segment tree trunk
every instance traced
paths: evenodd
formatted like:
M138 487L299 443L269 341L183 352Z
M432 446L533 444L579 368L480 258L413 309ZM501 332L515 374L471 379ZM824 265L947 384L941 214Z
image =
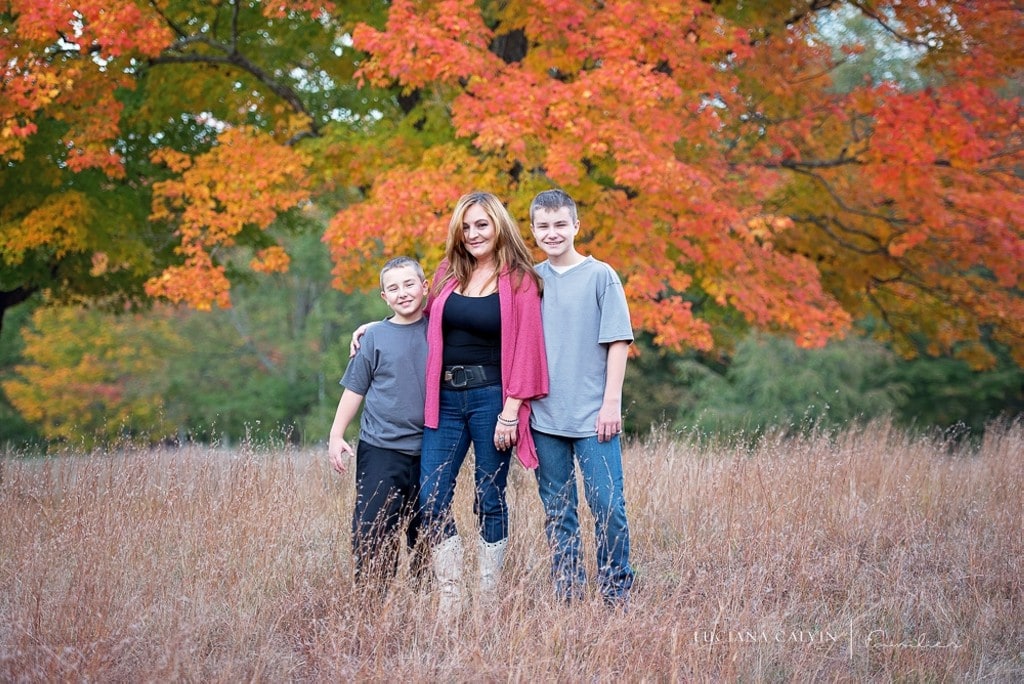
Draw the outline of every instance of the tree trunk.
M36 292L38 288L24 287L19 287L12 290L6 290L0 291L0 333L2 335L3 323L7 310L27 300Z

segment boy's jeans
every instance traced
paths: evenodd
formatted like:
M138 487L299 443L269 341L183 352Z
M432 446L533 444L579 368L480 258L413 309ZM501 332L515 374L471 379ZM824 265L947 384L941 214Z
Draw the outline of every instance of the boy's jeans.
M499 384L461 390L441 389L439 423L437 429L425 428L423 437L420 476L420 503L424 525L431 537L431 544L436 544L458 533L451 510L458 475L472 440L475 463L475 500L474 509L478 516L480 533L485 542L492 543L508 537L508 512L506 500L506 489L511 451L499 452L493 444L497 415L502 409L502 390Z
M596 435L585 438L566 438L534 431L533 435L538 453L539 463L536 474L540 496L545 510L545 530L552 553L552 575L558 597L568 601L580 597L587 579L582 558L574 457L579 463L584 483L584 492L595 522L599 590L607 602L626 601L635 576L629 561L630 541L623 491L623 476L620 441L618 435L608 442L599 442Z

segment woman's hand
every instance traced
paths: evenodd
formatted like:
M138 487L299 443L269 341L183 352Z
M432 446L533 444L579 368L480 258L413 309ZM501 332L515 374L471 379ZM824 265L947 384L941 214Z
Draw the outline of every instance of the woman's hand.
M499 413L494 435L494 443L496 448L500 451L510 450L517 442L518 419L511 425L502 421L505 417Z
M365 323L361 325L353 332L350 344L350 358L354 357L360 347L359 339L363 336L370 326L377 322L373 322L369 323Z
M517 442L518 425L519 421L518 412L523 400L513 397L508 397L501 412L497 417L494 439L495 447L500 451L510 450Z

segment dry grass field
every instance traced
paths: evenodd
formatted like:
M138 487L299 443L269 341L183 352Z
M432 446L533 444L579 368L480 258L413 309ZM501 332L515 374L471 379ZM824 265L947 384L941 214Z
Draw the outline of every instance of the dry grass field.
M514 465L510 493L513 531L501 600L489 609L470 603L461 623L450 633L438 625L434 595L400 580L382 604L366 600L352 585L348 527L353 495L351 480L330 472L324 451L187 448L0 460L0 680L7 682L95 681L325 682L342 681L1019 681L1024 679L1024 525L1024 425L993 430L980 445L962 446L942 438L912 438L882 422L868 427L798 439L767 437L751 448L724 448L669 434L654 434L626 445L627 495L638 581L629 611L607 610L598 599L566 608L550 598L542 516L532 476ZM472 530L471 494L461 481L456 509L464 537ZM592 534L587 533L587 554L593 566Z

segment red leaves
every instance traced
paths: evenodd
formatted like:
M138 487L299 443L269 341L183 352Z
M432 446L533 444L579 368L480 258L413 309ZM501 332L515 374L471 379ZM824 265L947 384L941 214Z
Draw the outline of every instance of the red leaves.
M189 54L166 49L173 37L153 4L126 1L11 0L11 25L0 37L0 157L19 165L28 139L42 131L63 138L50 150L56 175L96 168L118 181L125 172L120 153L140 148L122 130L122 101L152 54L166 58L146 78L147 89L172 82L181 92L146 94L137 131L158 141L166 117L211 118L185 146L203 145L203 136L228 125L217 146L202 156L168 150L155 156L175 177L154 186L153 219L178 232L183 263L151 281L149 292L203 306L228 302L224 263L235 256L234 243L319 192L341 206L359 193L368 199L334 216L326 232L339 287L373 287L380 258L403 251L436 263L452 201L474 187L499 193L523 224L531 195L554 184L566 187L581 203L581 249L614 263L625 279L637 321L667 345L706 348L720 319L788 332L808 345L840 332L852 317L872 316L907 351L924 335L939 352L977 341L982 329L1024 355L1024 326L1019 294L1024 258L1021 104L1003 86L1020 72L1024 27L1015 3L875 3L868 9L904 42L930 44L917 68L933 89L909 93L897 83L881 83L843 92L830 81L835 50L816 36L810 18L792 23L780 3L753 3L735 15L766 23L748 33L716 13L723 5L696 0L643 2L395 0L383 31L360 25L352 31L356 48L370 52L358 75L372 84L418 92L407 120L375 120L372 91L352 120L327 121L323 113L339 103L302 89L318 87L314 78L290 89L263 79L301 66L273 63L273 55L302 52L269 50L265 60L225 87L221 63L169 67L176 57L201 57L210 46L203 31L190 37ZM284 23L333 39L349 31L329 2L270 2L242 12L253 25L251 44L270 46ZM6 224L14 238L1 248L10 264L28 249L94 250L71 224L46 226L68 203L39 200ZM309 116L321 116L315 156L305 157L275 141L311 131ZM287 255L272 248L243 258L257 271L284 269ZM494 42L521 40L526 53L506 52L508 64L489 50ZM345 87L353 61L319 81ZM254 121L272 135L230 127ZM174 67L166 82L152 75Z
M735 201L762 198L779 178L771 173L744 174L724 154L722 113L741 106L734 67L751 54L746 33L730 28L701 2L621 2L602 5L563 0L543 3L524 2L506 7L495 33L520 28L527 34L530 47L521 63L499 63L485 50L486 40L469 41L464 26L482 24L478 9L462 2L458 11L466 23L452 31L433 7L395 2L385 32L357 29L356 44L373 54L363 73L377 83L396 81L406 87L459 86L454 75L464 80L451 103L451 119L456 135L469 138L485 159L542 171L543 177L526 181L521 191L511 185L505 194L514 206L524 207L532 191L554 184L571 189L583 206L583 249L614 263L624 277L638 325L653 331L661 345L711 347L709 324L697 319L682 293L693 285L715 291L723 305L737 308L755 324L797 331L807 343L819 343L845 326L849 319L823 290L814 269L769 252L771 247L739 245L733 232L746 222ZM441 209L479 182L453 183L425 158L418 169L402 169L398 184L388 174L376 183L368 201L339 213L325 237L331 246L340 280L371 254L407 251L429 238L405 222L443 222ZM395 220L405 227L401 237L388 238ZM396 202L396 185L402 185L404 200ZM447 195L426 196L441 187Z
M374 54L374 58L360 70L359 75L376 84L385 84L396 81L407 89L419 88L431 84L455 84L459 78L473 75L485 79L498 68L500 60L486 49L492 36L483 22L472 0L444 0L436 2L416 3L406 0L396 0L391 7L386 31L381 32L365 25L358 26L352 34L356 47Z
M44 114L65 122L71 127L65 137L66 165L75 172L96 167L115 179L124 175L123 160L111 150L119 131L121 105L114 95L118 88L132 88L133 82L125 72L130 60L158 55L170 42L173 36L153 9L128 0L89 0L72 3L58 0L12 0L10 10L14 20L10 30L0 41L0 130L0 155L19 161L23 148L20 139L37 132L32 119ZM63 53L54 59L55 48Z
M507 184L494 163L473 157L463 146L436 146L424 153L417 167L402 165L381 174L374 185L370 200L351 207L333 217L324 235L334 263L335 286L347 291L375 287L381 259L400 254L419 255L428 271L437 265L443 252L451 210L459 197L472 189L490 190Z

